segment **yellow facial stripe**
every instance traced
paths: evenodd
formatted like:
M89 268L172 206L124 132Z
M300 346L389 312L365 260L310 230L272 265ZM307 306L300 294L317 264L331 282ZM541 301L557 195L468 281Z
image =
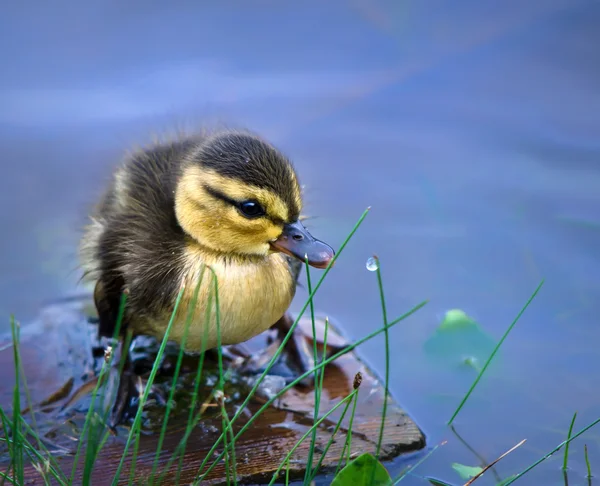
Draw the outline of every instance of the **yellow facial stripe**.
M290 167L288 167L289 171L290 178L294 181L293 188L294 193L293 196L297 207L301 210L302 208L302 196L300 190L300 185L299 185L295 171Z
M194 165L186 168L180 183L186 185L186 192L189 194L205 194L203 187L204 184L234 200L241 201L253 199L259 202L266 211L270 218L283 221L287 221L289 217L289 211L287 206L281 198L276 194L266 189L246 184L237 180L225 177L211 170L205 170L200 167Z

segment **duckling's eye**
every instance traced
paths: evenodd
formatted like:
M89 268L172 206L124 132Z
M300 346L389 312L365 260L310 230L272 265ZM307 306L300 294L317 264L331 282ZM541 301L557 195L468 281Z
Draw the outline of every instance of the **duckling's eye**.
M250 218L256 218L265 215L265 211L260 204L254 201L245 201L240 203L238 207L240 211L245 217Z

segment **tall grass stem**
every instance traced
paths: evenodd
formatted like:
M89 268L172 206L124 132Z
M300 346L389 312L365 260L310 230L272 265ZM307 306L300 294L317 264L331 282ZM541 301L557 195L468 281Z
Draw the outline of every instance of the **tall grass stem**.
M591 467L588 454L588 448L587 444L584 444L584 454L587 472L587 478L590 479L592 478L592 474Z
M389 393L390 361L389 334L386 302L384 292L382 279L380 262L377 256L374 257L377 263L376 273L382 311L383 325L385 329L384 335L385 341L385 384L383 405L381 422L375 457L379 457L384 434L385 422L387 414L388 397ZM374 475L375 468L373 468L373 473Z
M180 373L186 346L189 331L198 300L200 288L202 283L206 267L202 266L198 280L188 307L185 324L184 331L180 345L178 355L165 412L165 416L162 425L151 473L148 483L152 486L157 469L162 447L166 433L171 411L174 401L174 397L178 378Z
M542 280L506 331L494 349L466 394L451 417L447 424L447 425L451 425L458 414L463 407L484 374L502 344L525 311L529 306L540 290L544 283L544 280Z
M565 472L568 468L568 459L570 443L568 441L565 446L564 453L563 465L562 468ZM571 437L575 421L577 416L577 412L575 412L572 418L569 428L568 432L567 439L570 439Z
M354 396L358 391L358 389L354 389L350 394L339 402L330 410L321 417L318 421L314 423L311 427L297 442L290 450L283 460L278 468L274 473L272 478L268 486L272 486L277 479L280 473L284 466L290 459L292 455L295 451L306 438L330 415L343 405L349 402Z
M314 402L313 425L319 418L321 388L319 388L319 376L320 372L316 368L318 363L317 342L315 316L313 299L311 297L309 304L313 338L313 354L315 370L313 391L314 395ZM316 443L317 433L316 427L313 431L310 444L305 472L304 483L306 484L309 480L313 462L313 456ZM307 289L310 296L312 293L312 285L310 272L310 268L307 257L305 255L305 267L307 283Z
M175 320L175 317L185 289L181 288L177 297L172 315L167 327L156 358L149 376L142 396L139 402L138 407L133 424L125 444L121 459L112 482L112 486L117 486L120 478L121 471L124 465L126 456L132 441L136 438L136 441L139 445L139 433L141 429L141 419L144 406L146 402L166 348L170 332ZM135 469L135 456L131 463L131 468Z
M517 474L512 477L506 482L502 486L507 486L513 483L530 471L546 460L559 450L564 446L568 444L599 423L600 423L600 417L594 421L580 430L574 435L573 435L568 439L562 442L557 446L549 452L529 466Z

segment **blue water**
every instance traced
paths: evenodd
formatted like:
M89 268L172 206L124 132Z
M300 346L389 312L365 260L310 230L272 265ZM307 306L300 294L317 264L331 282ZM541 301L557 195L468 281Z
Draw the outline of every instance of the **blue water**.
M54 2L5 5L0 20L0 143L2 170L0 181L0 317L6 322L13 311L23 322L33 317L43 302L77 290L77 234L111 167L127 148L160 132L211 122L250 127L276 143L293 158L307 189L307 213L316 216L310 227L316 236L338 247L366 206L374 208L326 281L317 300L319 310L334 317L356 339L382 324L375 274L367 271L364 263L374 252L380 257L390 316L397 316L422 300L431 300L425 308L392 331L391 390L426 432L430 446L448 440L416 472L462 484L450 463L477 465L479 459L444 425L476 375L473 370L432 362L422 348L447 309L460 307L472 316L497 340L544 277L544 287L502 347L501 362L482 381L455 422L458 433L479 454L489 461L526 437L527 443L497 465L499 477L506 477L536 460L564 439L574 410L579 412L576 429L600 416L600 59L600 3L594 0L466 1L239 2L227 7L221 2L182 1L170 4L137 0L128 2ZM569 484L586 484L583 447L587 443L593 468L600 474L600 429L591 431L572 445ZM560 453L515 484L563 484ZM363 345L362 354L378 371L383 372L382 338ZM495 484L490 473L475 484ZM300 292L293 308L298 309L307 294ZM415 476L403 484L428 484Z

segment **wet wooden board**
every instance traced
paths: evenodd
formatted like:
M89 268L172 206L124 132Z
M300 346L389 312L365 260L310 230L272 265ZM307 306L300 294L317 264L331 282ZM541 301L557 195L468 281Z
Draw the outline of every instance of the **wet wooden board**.
M77 300L50 306L43 310L38 320L21 328L21 355L32 403L38 403L60 390L67 392L71 383L76 387L91 376L98 365L91 353L92 343L90 330L83 309L89 302ZM236 442L235 459L238 482L250 484L268 483L288 452L312 424L314 393L312 389L296 388L287 392L275 405L268 408ZM384 391L378 379L360 360L356 354L346 354L326 368L320 412L321 416L352 391L355 374L360 371L362 377L352 435L352 454L375 451L379 433ZM424 435L393 398L388 397L387 417L380 459L386 460L424 448ZM38 428L46 438L48 449L74 451L86 411L86 403L74 404L66 418L58 413L58 407L49 407L35 415ZM207 415L192 432L185 451L178 481L188 485L197 476L199 467L221 432L222 418L214 406L206 409ZM135 476L142 483L152 469L164 409L157 405L151 410L140 441ZM92 478L93 485L110 484L120 461L128 429L120 426L117 437L111 437L98 457ZM14 382L13 347L2 348L11 341L6 337L0 344L0 405L10 417ZM158 469L161 473L183 437L189 408L184 405L173 411L160 456ZM336 468L345 441L348 424L348 414L323 462L324 471ZM318 428L315 462L319 460L321 451L326 445L343 409L342 406ZM290 464L290 477L296 478L304 476L310 442L310 437L295 451ZM234 427L235 432L258 410L265 400L259 396L251 402ZM226 484L226 473L224 463L219 463L202 484ZM43 479L31 464L25 469L29 484L43 484ZM119 484L128 484L132 459L130 454L123 467ZM166 472L164 484L172 484L176 480L178 460ZM67 452L58 461L70 475L73 456ZM187 374L183 389L192 388L193 374ZM234 414L236 399L226 407L230 417ZM0 459L4 471L10 461L5 453ZM82 466L77 473L75 484L81 484ZM257 338L252 345L264 345L263 338ZM241 392L238 403L245 398Z

